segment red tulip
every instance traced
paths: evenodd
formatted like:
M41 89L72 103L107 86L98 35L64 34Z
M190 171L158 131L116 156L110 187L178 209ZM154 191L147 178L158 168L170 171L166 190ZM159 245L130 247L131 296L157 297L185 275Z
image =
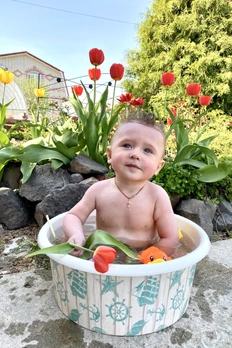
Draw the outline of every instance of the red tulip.
M118 98L116 99L121 103L127 103L131 101L133 97L134 97L132 93L125 93L127 94L123 94Z
M163 86L172 86L175 80L175 76L172 72L168 72L163 74L162 74L161 78L161 82Z
M124 66L121 64L114 63L110 68L110 75L113 80L118 81L116 80L121 80L124 74Z
M90 61L92 65L97 66L102 64L104 60L104 54L102 50L95 48L94 48L89 51L89 55Z
M172 119L170 118L167 119L167 124L170 125L173 123Z
M99 79L101 76L101 70L97 68L92 68L94 69L89 69L88 72L90 79L95 81L99 80Z
M141 106L145 101L145 100L141 98L136 98L138 99L134 99L129 102L130 105L135 106Z
M81 96L81 95L83 91L83 87L81 86L73 86L72 88L74 92L76 95L77 96Z
M202 95L203 96L200 96L198 101L201 106L207 106L209 105L211 101L211 97L210 96L206 96Z
M176 110L174 108L170 108L171 111L174 117L178 116L177 115Z
M189 83L186 89L186 93L190 96L193 96L194 97L198 96L201 90L201 86L198 84L194 83L190 83L190 85Z
M109 264L113 262L115 260L116 254L117 254L115 249L107 246L101 246L97 247L93 254L94 266L97 271L101 273L103 273L107 272L109 268Z

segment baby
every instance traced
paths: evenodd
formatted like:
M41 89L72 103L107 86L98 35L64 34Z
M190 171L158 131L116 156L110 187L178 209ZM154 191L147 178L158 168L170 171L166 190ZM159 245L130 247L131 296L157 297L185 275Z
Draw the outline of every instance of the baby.
M130 245L140 251L154 244L170 256L178 245L178 228L169 197L162 187L148 181L153 175L157 175L164 165L165 137L162 126L156 123L153 114L142 114L128 117L120 124L112 138L111 144L107 149L107 158L115 173L115 177L98 182L91 186L80 201L66 214L63 224L64 232L69 242L81 245L85 245L85 238L82 227L91 212L96 208L96 222L97 228L106 231L117 239ZM77 256L82 253L77 249L71 254Z

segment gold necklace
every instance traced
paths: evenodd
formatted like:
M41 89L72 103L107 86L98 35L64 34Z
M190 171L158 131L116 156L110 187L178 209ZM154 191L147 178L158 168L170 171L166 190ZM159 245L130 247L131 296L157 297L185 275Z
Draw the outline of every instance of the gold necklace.
M127 208L129 209L131 205L131 201L130 203L131 199L132 199L137 196L140 192L145 186L146 184L142 187L134 194L131 196L127 196L119 187L116 182L116 177L114 181L116 186L121 193L128 199L127 204Z

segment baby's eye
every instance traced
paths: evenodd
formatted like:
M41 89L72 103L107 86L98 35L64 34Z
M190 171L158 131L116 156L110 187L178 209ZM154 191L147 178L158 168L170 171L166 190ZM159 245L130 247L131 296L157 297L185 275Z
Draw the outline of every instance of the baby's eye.
M122 147L129 148L131 148L131 145L127 143L126 143L122 145Z
M152 150L148 148L146 148L145 147L144 152L148 153L152 153Z

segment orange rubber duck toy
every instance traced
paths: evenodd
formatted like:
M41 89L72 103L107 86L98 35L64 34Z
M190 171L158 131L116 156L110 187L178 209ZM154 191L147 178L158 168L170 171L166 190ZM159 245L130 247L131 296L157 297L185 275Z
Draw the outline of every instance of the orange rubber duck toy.
M137 256L140 260L141 263L148 264L153 264L168 261L173 259L170 257L165 253L156 247L152 246L146 249L147 250L142 251L142 253L137 255Z

